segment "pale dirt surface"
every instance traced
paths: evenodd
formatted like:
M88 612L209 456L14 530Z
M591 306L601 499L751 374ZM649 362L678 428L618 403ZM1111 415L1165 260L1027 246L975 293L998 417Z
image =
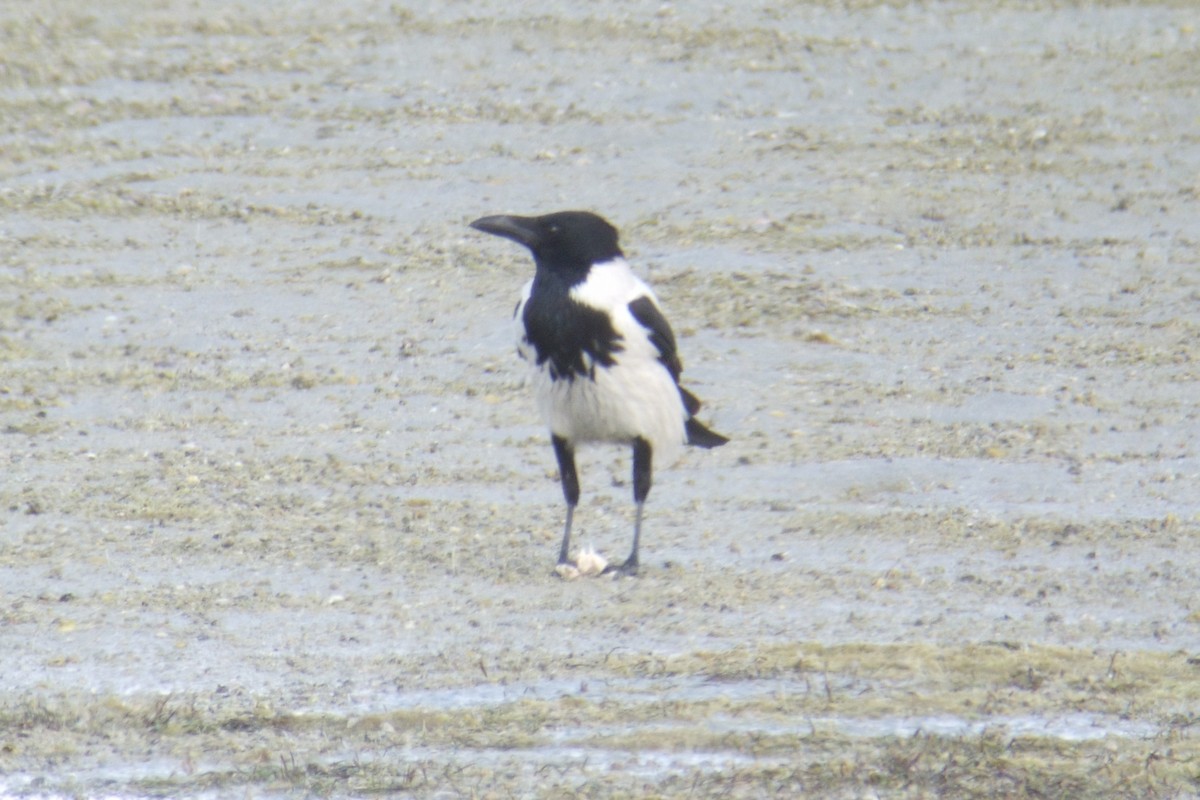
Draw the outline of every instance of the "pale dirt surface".
M1191 3L513 3L255 3L161 0L152 3L0 2L0 766L0 796L175 797L432 796L1188 797L1200 791L1200 418L1200 21ZM689 385L706 401L705 418L734 441L657 474L638 579L561 581L551 576L563 512L552 457L515 358L508 314L531 267L523 251L465 227L477 215L591 207L617 223L636 268L656 286L680 337ZM583 457L579 541L618 559L629 545L628 455L614 448Z

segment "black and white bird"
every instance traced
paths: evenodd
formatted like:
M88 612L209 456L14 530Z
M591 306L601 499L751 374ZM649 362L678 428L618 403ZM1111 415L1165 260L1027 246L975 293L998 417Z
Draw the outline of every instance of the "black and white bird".
M632 446L632 478L636 517L631 554L621 565L608 568L623 574L636 575L644 505L652 484L652 463L668 465L677 458L684 444L710 448L725 444L729 439L708 429L694 417L700 406L699 399L678 384L682 367L672 330L660 309L653 291L632 272L619 246L617 230L600 216L584 211L566 211L537 216L495 215L473 221L470 227L518 242L531 251L536 267L534 278L525 286L514 315L519 327L518 353L533 365L537 403L551 434L567 508L558 566L570 567L568 554L574 512L581 494L574 456L577 445L593 442L615 442Z

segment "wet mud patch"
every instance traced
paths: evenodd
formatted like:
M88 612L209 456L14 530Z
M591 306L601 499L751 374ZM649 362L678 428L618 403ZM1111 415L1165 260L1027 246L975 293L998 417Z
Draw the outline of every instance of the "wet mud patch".
M1194 715L1177 713L1181 703L1195 703L1195 665L1180 655L1100 653L997 642L968 647L777 645L758 650L699 651L663 658L634 655L567 659L550 675L531 670L514 682L484 682L452 691L398 695L403 686L377 687L368 709L350 710L319 687L298 687L284 708L221 686L214 694L147 697L45 695L0 709L7 726L26 732L4 750L8 760L38 747L39 757L69 759L80 781L38 781L17 771L6 778L8 790L72 791L84 786L121 786L136 797L180 792L203 795L245 790L342 796L371 792L568 792L587 795L631 791L729 793L812 792L841 797L866 790L913 797L932 791L972 796L1001 787L1014 793L1099 795L1115 785L1133 793L1168 796L1194 785ZM153 753L128 761L125 753Z

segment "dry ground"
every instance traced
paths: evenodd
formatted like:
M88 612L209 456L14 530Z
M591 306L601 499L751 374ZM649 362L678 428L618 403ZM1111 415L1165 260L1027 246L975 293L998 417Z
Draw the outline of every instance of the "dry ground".
M9 2L0 2L0 782L0 797L576 796L811 797L1188 797L1200 792L1200 465L1197 379L1200 375L1200 35L1191 3L858 2L533 4L485 1L440 3ZM658 474L638 580L564 582L550 577L562 513L551 453L524 389L507 316L530 267L522 252L465 228L481 214L592 207L614 220L638 269L654 283L679 332L688 381L731 444ZM628 455L601 449L582 461L581 539L618 558L629 545Z

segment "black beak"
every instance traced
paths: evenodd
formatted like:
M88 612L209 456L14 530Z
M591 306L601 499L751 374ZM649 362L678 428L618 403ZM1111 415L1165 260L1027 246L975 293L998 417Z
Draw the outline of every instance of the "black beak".
M535 219L528 217L512 215L494 215L478 219L470 223L470 227L491 234L503 237L512 240L532 249L538 242L539 234Z

